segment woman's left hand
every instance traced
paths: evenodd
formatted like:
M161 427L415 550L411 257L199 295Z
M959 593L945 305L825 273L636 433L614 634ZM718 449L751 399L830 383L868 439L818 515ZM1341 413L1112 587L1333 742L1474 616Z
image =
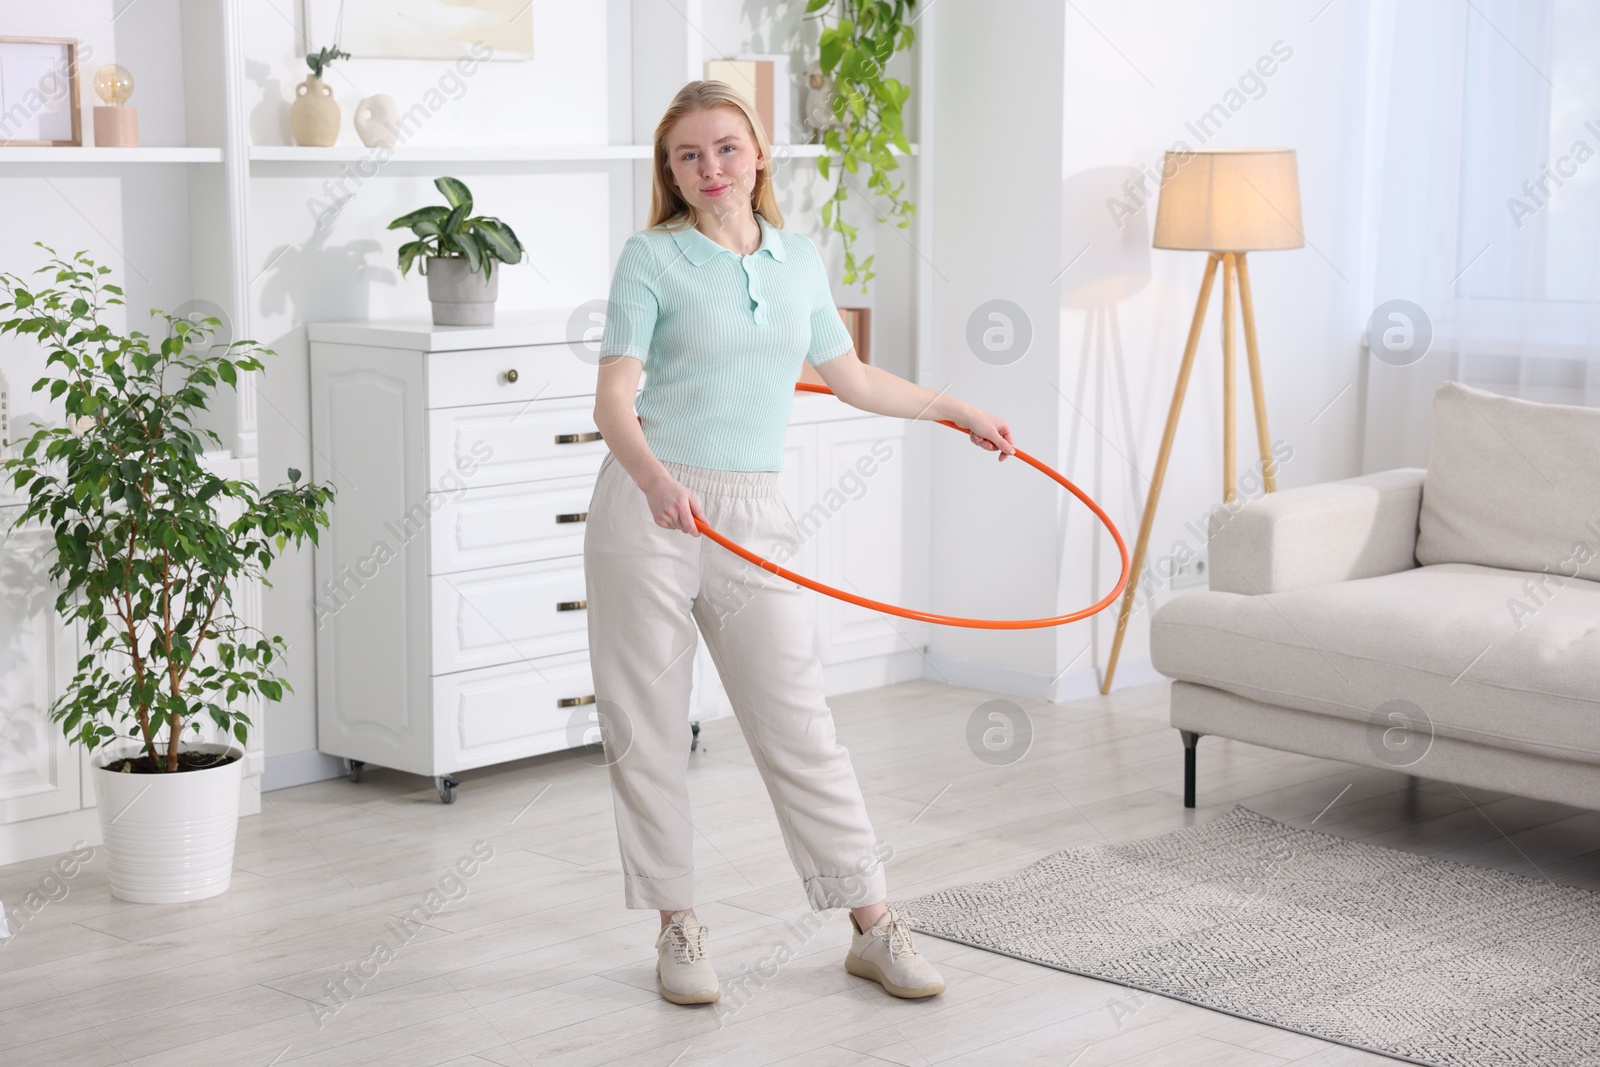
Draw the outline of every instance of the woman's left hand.
M975 408L965 421L971 442L989 451L1000 451L1000 462L1015 452L1008 423L1003 419Z

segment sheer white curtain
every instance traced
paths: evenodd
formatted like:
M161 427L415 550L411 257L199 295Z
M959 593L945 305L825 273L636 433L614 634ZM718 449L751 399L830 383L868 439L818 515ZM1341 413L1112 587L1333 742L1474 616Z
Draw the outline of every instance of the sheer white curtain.
M1366 173L1366 308L1399 298L1415 303L1432 323L1430 353L1415 363L1366 357L1365 468L1426 464L1431 394L1439 381L1458 380L1508 395L1549 402L1600 405L1600 4L1583 0L1373 0Z

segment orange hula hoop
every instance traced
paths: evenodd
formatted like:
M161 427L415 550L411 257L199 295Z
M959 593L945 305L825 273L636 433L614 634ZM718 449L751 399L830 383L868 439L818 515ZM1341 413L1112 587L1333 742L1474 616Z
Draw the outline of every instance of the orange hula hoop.
M1054 480L1080 500L1098 519L1114 540L1120 555L1120 576L1114 588L1103 598L1091 606L1063 615L1045 618L1014 620L984 620L945 615L891 605L840 590L788 570L727 539L698 517L694 521L701 532L726 549L769 572L836 599L888 614L915 620L959 627L993 629L1021 629L1051 627L1083 620L1106 609L1121 595L1130 578L1129 554L1123 538L1113 522L1099 505L1067 478L1017 447L1013 454ZM796 390L835 395L827 386L797 382ZM970 435L971 431L947 420L931 420L941 424Z

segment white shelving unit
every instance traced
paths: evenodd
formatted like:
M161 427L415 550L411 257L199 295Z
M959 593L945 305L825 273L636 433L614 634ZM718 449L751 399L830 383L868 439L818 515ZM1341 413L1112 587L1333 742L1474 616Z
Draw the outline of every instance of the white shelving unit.
M352 162L381 158L385 163L542 162L649 160L653 150L651 145L516 145L494 146L408 145L387 148L352 146L311 147L291 145L287 146L253 146L248 150L251 163L297 163ZM825 146L818 144L772 145L774 157L817 158L826 153ZM906 155L897 148L891 147L891 155ZM917 145L913 142L911 155L917 155Z
M93 12L44 0L19 0L7 9L8 32L77 37L96 49L82 74L85 138L92 139L90 78L101 62L120 62L135 70L146 147L0 147L0 189L42 232L16 227L0 238L0 251L23 258L0 266L21 275L39 265L30 246L36 236L66 254L88 245L127 288L127 328L149 330L144 311L201 301L226 315L235 338L256 338L306 373L306 322L350 315L313 315L283 330L281 308L270 306L268 269L281 254L298 253L302 271L328 252L306 230L304 214L290 226L281 191L284 182L322 183L377 158L384 161L371 182L414 181L429 173L567 175L593 172L609 183L604 211L592 220L593 239L611 264L629 232L643 227L649 199L651 136L671 93L720 55L712 42L727 40L729 50L790 51L799 33L799 9L784 10L795 26L750 28L746 21L769 15L741 0L600 0L605 9L603 143L493 144L408 143L390 151L350 144L318 149L271 141L306 70L280 54L300 4L270 13L244 0L152 0ZM41 713L68 677L73 648L37 618L0 672L0 727L32 730L30 756L0 767L0 863L63 851L77 838L99 840L82 756ZM891 63L891 72L914 86L905 129L914 151L899 172L919 209L907 231L880 228L872 294L840 288L839 303L874 306L874 362L932 388L930 335L933 292L930 85L938 6L930 3L919 12L915 49ZM228 402L215 405L210 424L229 448L214 461L231 476L278 483L261 477L258 382L245 374ZM0 362L11 384L14 417L51 410L26 388L42 372L43 356L0 338ZM301 607L310 619L311 582L297 587L274 572L274 590L244 589L236 608L247 625L263 626L263 593L273 597L278 623ZM259 789L273 717L256 704L242 812L260 811ZM521 111L507 106L508 128L537 139L540 110L564 106L552 98ZM265 408L274 440L293 443L310 435L275 405ZM809 205L786 220L789 228L816 233L826 256L830 245ZM774 145L777 159L815 160L821 145ZM301 699L314 690L314 668L302 667L294 687ZM555 13L535 6L536 28L560 25ZM548 37L542 37L533 63L554 61ZM925 490L911 484L907 508L925 507ZM857 254L872 252L870 223ZM454 125L439 124L426 132L437 140ZM377 233L364 238L398 243L401 235ZM16 503L0 486L0 508ZM263 44L264 27L278 36Z
M717 8L743 9L732 0L692 0L684 10L670 0L604 0L617 31L609 46L611 59L628 64L608 79L612 92L611 144L404 144L388 150L348 144L328 147L251 143L252 111L262 106L246 64L245 0L144 0L156 14L164 4L167 16L181 28L179 50L189 139L209 143L190 146L0 148L0 175L77 174L125 166L190 165L191 200L188 227L205 231L208 241L190 248L190 297L218 304L230 318L237 337L256 336L250 293L252 279L252 179L271 177L288 165L334 165L376 160L404 172L414 166L445 164L514 164L535 167L576 163L632 164L632 202L637 215L649 201L649 136L662 106L681 82L703 76L703 61L712 57L702 27ZM922 147L931 135L927 105L913 93L913 166L906 169L920 210L911 228L915 248L931 248L929 161ZM239 385L233 406L215 425L241 460L257 456L255 383L247 376ZM908 331L916 349L903 368L912 376L927 365L928 301L932 290L933 266L926 255L914 257L916 292ZM929 84L928 66L937 17L930 4L918 17L914 83ZM774 144L776 158L815 159L825 151L820 144ZM607 233L613 254L628 233ZM87 110L95 97L85 93L85 137L92 136ZM281 103L287 110L292 90Z
M46 164L59 166L86 165L162 164L203 163L219 164L223 162L223 150L219 148L193 147L135 147L131 148L14 146L0 150L0 167L34 164Z
M279 146L253 146L250 150L250 161L261 163L350 162L382 158L387 162L449 163L462 162L540 162L644 160L650 157L650 146L624 145L514 145L494 146L412 145L408 144L386 148L355 146L308 147L295 145Z

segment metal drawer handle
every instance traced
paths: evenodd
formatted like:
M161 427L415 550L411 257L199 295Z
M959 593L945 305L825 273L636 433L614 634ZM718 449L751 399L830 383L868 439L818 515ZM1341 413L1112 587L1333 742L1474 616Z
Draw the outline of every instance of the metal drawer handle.
M597 431L572 434L557 434L554 439L556 444L584 443L601 439L601 433Z
M594 695L592 694L583 697L569 698L559 698L557 702L557 707L569 707L580 706L595 703L596 699Z
M587 511L582 512L557 514L554 521L558 524L582 522L586 521Z
M519 373L514 367L506 371L504 375L505 381L508 383L516 383L519 378Z
M586 599L566 602L557 602L556 610L561 611L585 610L587 606Z

